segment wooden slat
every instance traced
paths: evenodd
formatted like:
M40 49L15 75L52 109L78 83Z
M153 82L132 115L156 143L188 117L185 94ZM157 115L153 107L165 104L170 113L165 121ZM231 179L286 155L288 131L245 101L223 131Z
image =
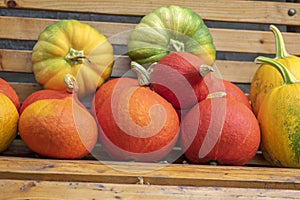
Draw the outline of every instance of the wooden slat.
M234 52L262 53L267 54L271 54L275 53L275 42L273 34L269 31L256 31L244 30L224 29L210 28L211 32L217 51ZM37 40L39 33L47 26L57 21L58 20L35 18L30 18L10 17L0 16L0 27L7 27L0 30L0 38L6 39L29 40ZM112 44L117 45L127 45L130 33L135 25L126 23L98 22L84 21L97 29L107 37ZM300 55L299 47L300 45L300 34L294 33L287 33L283 32L283 36L286 42L286 47L290 53Z
M240 83L250 83L253 75L257 69L257 65L253 62L235 61L223 60L219 60L215 62L220 71L220 75L225 79L233 82ZM0 50L0 71L11 72L19 72L32 73L31 55L31 51L17 50ZM130 60L127 56L115 55L115 63L113 69L112 77L118 77L124 75L125 73L129 73L130 65Z
M87 2L80 0L73 0L72 3L66 0L57 1L47 0L39 1L41 0L25 0L27 1L19 0L6 0L0 2L0 7L4 8L11 7L15 8L48 10L81 12L109 14L126 15L135 15L142 16L161 6L173 4L191 8L193 10L201 15L204 19L224 21L244 22L261 23L277 23L291 25L300 25L300 16L297 14L292 17L288 15L288 11L291 7L298 11L300 8L300 4L295 4L280 2L254 1L242 1L232 0L225 3L221 0L210 1L202 0L198 0L196 4L193 0L182 1L180 0L163 0L141 1L135 0L131 1L111 0L100 1L96 0L91 0Z
M36 159L25 158L8 157L2 156L0 159L0 179L7 179L32 180L61 181L98 182L108 183L135 184L142 176L144 183L155 185L199 186L252 188L285 189L300 189L300 181L299 177L300 169L277 168L263 167L245 167L223 166L213 166L186 164L167 164L151 163L100 161L72 160Z
M33 181L11 180L1 180L0 185L1 198L6 199L68 199L72 200L81 197L85 199L166 199L178 200L183 199L237 199L235 198L244 199L260 199L258 200L271 199L275 200L284 199L296 199L300 196L300 191L294 190L285 190L253 189L235 188L213 187L200 187L178 186L143 185L131 184L120 184L98 183L67 182L47 181Z

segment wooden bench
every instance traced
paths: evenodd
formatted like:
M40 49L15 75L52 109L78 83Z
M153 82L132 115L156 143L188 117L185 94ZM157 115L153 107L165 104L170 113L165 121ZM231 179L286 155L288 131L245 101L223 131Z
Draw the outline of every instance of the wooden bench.
M71 18L78 19L94 26L110 40L116 50L116 60L113 70L112 77L119 77L129 70L129 58L124 53L130 32L142 16L163 5L173 4L188 7L200 14L211 31L217 51L217 65L223 78L238 84L247 94L251 79L258 66L253 61L257 55L273 55L275 51L274 37L269 30L270 23L276 25L282 30L288 52L295 55L300 55L300 33L294 32L300 24L300 4L283 2L238 0L222 1L218 0L212 1L201 0L171 1L164 0L140 1L116 0L104 1L92 0L88 1L78 0L69 1L5 0L0 2L1 11L0 22L0 37L1 41L0 58L0 76L6 79L14 87L22 101L31 93L42 88L33 79L31 60L31 49L41 31L47 26L62 18ZM197 199L221 198L230 199L239 198L254 199L297 199L300 194L300 169L272 167L265 161L260 152L247 165L242 167L201 165L186 164L184 157L180 156L174 163L139 163L133 162L99 161L95 159L90 155L81 160L67 160L47 159L39 157L27 148L23 143L20 138L16 138L12 145L0 155L0 199L102 199L106 198L119 199L127 198L132 199L180 199L184 198ZM168 161L181 154L180 148L176 147L165 160ZM104 153L100 145L95 150Z

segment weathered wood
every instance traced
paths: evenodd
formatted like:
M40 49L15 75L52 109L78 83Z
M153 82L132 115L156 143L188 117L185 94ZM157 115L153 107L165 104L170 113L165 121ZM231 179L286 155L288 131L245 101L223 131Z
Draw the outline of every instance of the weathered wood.
M239 52L256 53L271 54L275 54L275 42L273 34L269 31L240 30L211 28L210 29L217 51L232 52ZM0 27L6 27L6 29L0 29L0 38L6 39L29 40L37 40L40 33L47 26L57 21L53 19L29 18L12 17L2 16L0 18ZM84 21L97 29L108 38L113 45L127 45L131 30L134 28L135 24L107 22ZM296 33L289 33L283 32L283 36L286 42L286 47L291 54L299 54L298 46L300 45L300 36Z
M8 0L0 1L0 7L5 8L11 7L14 8L31 9L48 10L62 11L82 12L108 14L123 15L133 15L142 16L150 12L160 6L174 4L190 8L201 15L203 19L223 21L240 22L263 23L269 24L270 23L276 23L290 25L300 25L300 15L289 16L288 11L291 7L298 11L300 8L300 4L295 4L280 2L250 1L244 1L232 0L225 3L221 0L210 1L202 0L198 0L196 4L193 0L182 1L180 0L175 0L169 1L165 0L141 1L128 1L114 0L106 1L90 0L88 3L81 0L74 0L71 2L64 0L59 1L45 0L42 1L38 0L13 0L15 1Z
M179 186L144 185L132 184L118 184L100 183L68 182L46 181L34 181L12 180L1 180L0 185L1 198L6 199L62 199L66 200L68 199L73 200L81 197L85 199L152 199L168 199L172 200L189 199L210 199L208 198L217 199L221 198L224 199L256 199L260 200L269 199L277 200L282 199L296 199L300 196L300 191L296 190L260 189L231 188L223 187L201 187Z
M208 166L208 165L176 164L145 163L133 162L99 161L75 160L32 159L26 158L10 157L0 156L0 179L40 180L59 181L99 182L108 183L114 183L131 184L136 183L139 177L143 177L144 183L148 182L155 185L169 185L192 186L236 187L249 188L289 189L300 189L300 181L299 177L300 169L260 167Z

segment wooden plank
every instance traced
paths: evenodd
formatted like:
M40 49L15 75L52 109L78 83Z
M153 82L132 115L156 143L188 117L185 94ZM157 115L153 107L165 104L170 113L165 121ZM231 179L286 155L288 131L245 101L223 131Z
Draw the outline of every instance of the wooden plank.
M240 61L221 60L217 60L216 63L220 71L220 75L225 79L233 82L240 83L250 83L253 75L258 67L254 62ZM0 50L0 71L11 72L19 72L32 73L31 51L18 50ZM130 70L130 60L128 56L116 55L115 58L115 62L113 68L112 77L118 77L123 76L125 73L134 74L128 70Z
M38 181L8 180L1 180L0 187L1 197L5 199L69 199L71 200L80 198L89 199L159 199L179 199L210 199L208 198L217 199L221 198L224 199L259 199L257 200L272 199L276 200L283 199L296 199L300 196L300 191L294 190L282 190L276 189L272 190L266 189L225 188L223 187L201 187L179 186L144 185L130 184L116 184L93 182L89 183L77 182Z
M170 164L150 163L128 162L102 161L72 160L37 159L10 157L0 156L0 179L7 179L29 180L58 181L98 182L107 183L134 184L142 177L144 182L153 185L163 185L221 187L255 188L274 189L300 189L300 181L299 177L300 169L261 167L215 166L184 164Z
M211 32L217 51L234 52L262 53L267 54L271 54L275 53L275 42L273 34L269 31L258 31L242 30L226 29L210 28ZM40 33L45 27L57 21L58 20L35 18L25 18L1 16L0 19L0 27L6 27L6 29L0 29L0 38L8 39L27 40L37 40ZM135 25L126 23L98 22L84 21L97 29L106 36L113 45L127 45L130 33ZM283 32L283 36L286 42L286 47L290 53L300 55L298 46L300 45L300 34Z
M142 16L161 6L173 4L190 8L201 15L203 19L223 21L262 23L274 23L290 25L300 25L300 16L297 14L293 16L288 16L288 10L293 7L296 11L300 9L300 5L296 4L281 2L253 1L244 1L232 0L225 3L221 0L210 1L202 0L198 0L196 4L193 0L182 1L180 0L164 0L140 1L134 0L130 1L112 0L99 1L97 0L91 0L87 3L81 0L73 0L71 4L66 0L57 1L47 0L40 1L41 0L6 0L0 2L0 8L13 8L32 9L79 12L96 13L106 14L127 15L133 15Z

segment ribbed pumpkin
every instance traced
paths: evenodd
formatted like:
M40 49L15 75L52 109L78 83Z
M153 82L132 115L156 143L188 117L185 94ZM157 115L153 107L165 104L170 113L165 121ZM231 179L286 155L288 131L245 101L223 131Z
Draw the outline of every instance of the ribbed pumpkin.
M260 143L260 133L258 121L250 109L230 96L223 92L215 92L217 93L212 93L204 100L195 105L185 116L181 124L181 131L180 144L185 155L189 162L199 164L206 164L210 162L215 162L226 165L243 165L253 158L257 151Z
M43 90L36 94L34 94L28 97L29 98L22 109L18 126L20 135L25 144L32 150L40 155L53 158L68 159L78 159L87 155L94 147L97 141L98 135L97 124L93 117L85 107L80 103L76 97L76 94L70 94L66 91L64 96L58 91Z
M171 151L177 140L179 132L179 120L176 112L172 105L159 95L153 91L146 87L139 86L137 79L122 77L109 80L98 89L95 95L92 108L97 119L100 131L100 141L104 149L113 159L122 160L130 160L150 162L159 161Z
M273 88L282 85L284 81L282 77L278 71L268 63L263 63L257 70L254 75L252 79L249 93L249 97L253 110L253 112L257 115L260 106L264 98L268 92ZM274 59L281 63L298 79L300 79L300 58L296 56L289 54L286 50L283 38L281 32L272 24L270 27L275 37L276 45L276 57L272 59Z
M282 75L283 81L283 85L275 87L267 93L260 107L258 114L258 118L261 128L262 138L261 149L265 158L272 164L276 166L287 167L300 167L300 94L300 83L284 65L275 60L263 57L257 57L257 62L264 64L268 64L274 67Z
M98 87L107 79L108 79L112 71L112 66L114 61L113 50L112 46L105 36L88 24L80 22L76 20L62 20L50 25L43 31L40 34L37 42L33 48L32 53L33 72L38 83L40 83L45 89L65 90L64 77L67 74L72 74L76 79L79 87L78 96L82 97L91 93L95 92Z
M188 8L182 7L177 5L161 6L143 17L139 24L134 29L131 33L128 45L128 54L131 59L141 64L157 62L163 57L171 52L176 52L185 51L197 55L208 64L213 64L215 60L215 55L216 53L211 34L209 30L200 16Z
M13 102L17 109L18 110L20 106L20 103L19 98L16 92L10 85L7 81L1 78L0 79L0 93L3 93L5 95Z

